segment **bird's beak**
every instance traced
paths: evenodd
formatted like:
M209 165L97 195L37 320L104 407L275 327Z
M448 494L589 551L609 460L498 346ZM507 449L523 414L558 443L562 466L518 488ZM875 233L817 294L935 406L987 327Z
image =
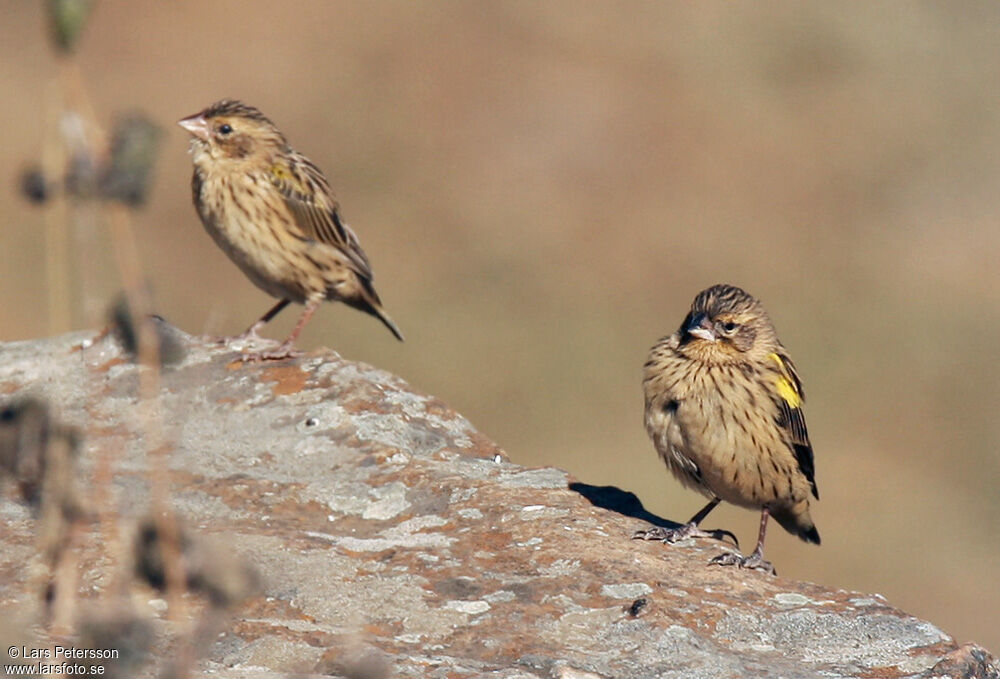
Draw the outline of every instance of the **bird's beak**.
M686 333L691 336L708 341L716 341L716 336L712 324L705 313L698 313L693 316L686 329Z
M202 140L208 141L210 136L210 127L208 121L199 113L182 119L177 123L193 136Z

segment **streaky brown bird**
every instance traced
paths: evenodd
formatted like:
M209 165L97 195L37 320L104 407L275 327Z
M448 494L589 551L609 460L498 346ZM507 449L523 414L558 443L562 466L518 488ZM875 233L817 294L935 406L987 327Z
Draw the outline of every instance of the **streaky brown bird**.
M814 458L802 409L805 394L798 374L761 302L736 286L719 284L698 293L678 331L654 344L644 367L645 427L658 453L674 476L684 485L710 497L710 502L685 525L675 529L657 528L637 532L633 537L671 542L687 537L716 536L699 528L700 523L721 501L762 511L757 546L748 557L731 552L712 559L712 563L775 571L763 557L767 521L772 515L784 529L806 541L819 544L821 539L810 515L810 497L819 498L814 476Z
M237 100L225 99L177 123L191 134L190 150L194 165L192 185L194 204L205 228L216 243L257 287L280 301L236 339L255 336L258 330L293 301L306 307L288 338L276 350L244 355L243 360L278 359L294 355L294 342L322 301L339 301L376 317L402 342L402 333L384 310L374 287L372 267L355 234L341 218L338 204L323 173L309 159L292 148L277 127L257 109Z

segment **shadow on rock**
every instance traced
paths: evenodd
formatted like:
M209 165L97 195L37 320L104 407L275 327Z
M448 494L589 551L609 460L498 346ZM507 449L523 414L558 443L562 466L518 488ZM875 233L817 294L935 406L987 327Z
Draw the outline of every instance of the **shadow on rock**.
M568 485L569 490L579 493L593 505L630 517L645 521L655 526L667 528L679 528L682 524L658 516L646 510L637 496L633 493L614 486L598 486L577 482L573 482Z

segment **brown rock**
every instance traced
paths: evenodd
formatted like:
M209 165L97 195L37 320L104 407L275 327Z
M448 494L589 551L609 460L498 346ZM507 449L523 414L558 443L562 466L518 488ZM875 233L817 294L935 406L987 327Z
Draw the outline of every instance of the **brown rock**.
M163 375L159 406L169 453L167 474L173 506L192 530L225 538L260 575L264 593L242 603L196 664L194 674L219 677L350 676L539 678L544 677L996 677L996 659L981 649L960 646L933 625L894 609L881 597L705 564L722 547L704 541L670 547L628 539L651 516L627 492L575 483L565 472L551 468L529 469L510 463L503 452L439 400L416 391L398 377L325 351L287 362L256 365L233 363L234 352L187 337L186 357ZM133 526L149 512L150 485L143 423L136 404L137 371L110 339L77 334L52 339L0 345L0 393L44 399L59 418L84 432L80 463L87 479L98 451L121 451L114 461L114 506ZM22 612L38 609L37 583L31 578L33 519L13 498L0 501L0 606ZM100 602L115 572L115 558L92 522L81 537L79 596ZM149 671L161 666L183 640L184 622L160 622L155 626L160 640ZM135 581L129 583L133 602L157 599L158 594ZM184 616L195 621L205 605L188 593Z

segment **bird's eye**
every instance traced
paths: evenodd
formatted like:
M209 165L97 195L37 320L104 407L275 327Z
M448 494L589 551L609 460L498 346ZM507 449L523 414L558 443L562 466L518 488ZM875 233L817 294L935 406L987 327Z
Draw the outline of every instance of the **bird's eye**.
M234 129L227 123L223 123L219 128L219 133L223 135L227 135L231 133Z
M734 322L730 321L723 324L722 327L723 331L727 334L731 334L737 329L738 325Z

